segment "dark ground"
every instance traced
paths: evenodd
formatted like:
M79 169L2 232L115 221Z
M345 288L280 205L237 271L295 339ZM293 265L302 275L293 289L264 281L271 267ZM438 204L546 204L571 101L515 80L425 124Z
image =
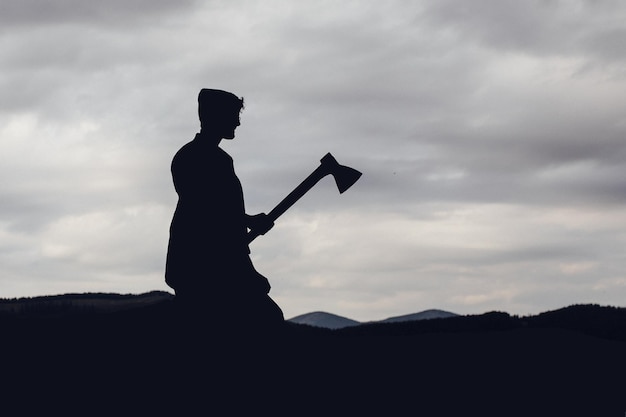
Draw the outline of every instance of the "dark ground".
M579 306L529 318L512 317L504 313L388 325L363 326L338 332L291 324L283 335L251 335L236 330L227 336L202 327L180 330L169 301L146 307L108 314L84 314L59 317L1 317L3 372L2 404L16 403L24 415L58 414L72 412L124 415L260 415L387 416L622 416L626 414L626 316L623 309Z

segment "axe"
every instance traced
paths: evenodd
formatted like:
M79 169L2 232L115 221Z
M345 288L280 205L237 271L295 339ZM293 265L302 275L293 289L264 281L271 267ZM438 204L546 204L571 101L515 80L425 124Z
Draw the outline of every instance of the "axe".
M273 222L288 209L324 177L330 174L334 177L337 186L340 193L344 192L352 186L360 177L362 173L352 168L346 166L340 165L329 152L320 161L320 165L273 209L267 214L268 218ZM252 242L259 234L253 230L249 230L247 237L248 243Z

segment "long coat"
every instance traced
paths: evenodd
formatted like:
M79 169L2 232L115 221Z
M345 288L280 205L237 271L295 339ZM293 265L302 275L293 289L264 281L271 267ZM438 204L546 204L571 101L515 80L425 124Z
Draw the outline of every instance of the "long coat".
M254 270L249 258L249 250L246 238L247 232L244 202L241 184L234 171L232 158L223 150L214 144L205 141L197 134L194 139L182 147L173 158L171 169L175 189L179 197L175 212L171 223L165 274L166 283L177 292L205 292L234 291L239 293L247 291L253 286Z

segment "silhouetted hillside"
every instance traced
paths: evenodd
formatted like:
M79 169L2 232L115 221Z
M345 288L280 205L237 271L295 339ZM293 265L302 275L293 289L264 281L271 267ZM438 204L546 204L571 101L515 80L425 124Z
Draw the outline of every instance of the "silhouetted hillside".
M456 316L445 318L396 322L376 322L366 323L359 326L337 330L337 332L346 335L392 336L413 335L427 333L462 332L482 332L509 330L523 326L517 318L511 316L507 313L499 312L491 312L479 315Z
M626 408L624 376L626 372L626 309L582 304L523 318L500 312L390 323L370 323L333 330L288 322L283 334L249 335L237 328L227 334L217 332L209 323L186 324L177 318L171 296L156 293L149 296L86 295L93 300L108 299L112 304L134 308L106 308L84 311L62 303L53 308L42 299L37 314L12 313L6 310L0 317L0 355L3 359L3 405L9 410L9 402L18 398L22 415L33 415L31 408L43 406L39 414L67 413L68 407L127 415L183 415L216 414L247 415L251 413L288 416L299 415L417 415L440 416L473 415L487 416L622 415ZM45 308L52 308L50 316L43 313ZM72 314L60 314L57 307Z
M10 315L24 317L58 317L68 315L114 312L142 307L172 299L174 295L163 291L153 291L148 293L138 294L94 293L78 293L44 296L7 299L0 299L0 315Z
M546 328L558 328L577 331L590 335L609 339L626 341L626 308L622 308L592 304L575 305L525 318L523 320L528 326Z
M298 316L288 320L296 327L301 326L301 332L307 332L311 326L331 329L335 335L407 335L429 333L456 332L479 332L508 330L520 328L551 328L575 331L593 336L616 340L626 341L626 308L588 304L567 307L530 316L512 316L505 312L489 312L477 315L461 315L439 310L432 310L369 322L360 322L326 312L314 312ZM82 293L10 299L0 299L0 318L13 318L48 319L99 315L103 321L107 317L116 318L123 317L125 312L129 317L143 316L147 321L150 314L169 308L168 302L173 300L173 295L163 291L154 291L142 294ZM149 311L145 307L153 307ZM113 313L119 314L106 316Z
M523 328L552 329L559 329L575 331L592 336L615 340L626 341L626 308L594 305L575 305L557 310L546 312L533 316L512 316L504 312L490 312L479 315L453 316L446 318L397 322L376 322L363 324L359 326L335 330L346 335L410 335L428 333L463 332L484 332L510 330Z

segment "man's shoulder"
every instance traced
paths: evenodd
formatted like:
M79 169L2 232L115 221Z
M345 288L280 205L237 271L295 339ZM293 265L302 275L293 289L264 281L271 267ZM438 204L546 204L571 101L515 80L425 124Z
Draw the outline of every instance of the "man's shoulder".
M203 154L207 154L207 151L211 151L200 141L196 138L184 144L176 153L174 158L181 157L194 156L198 156Z
M194 139L181 147L174 155L172 163L181 164L191 164L195 161L201 162L204 164L213 164L218 165L225 164L232 165L233 161L232 157L227 152L220 148L215 146L210 146L196 139Z

